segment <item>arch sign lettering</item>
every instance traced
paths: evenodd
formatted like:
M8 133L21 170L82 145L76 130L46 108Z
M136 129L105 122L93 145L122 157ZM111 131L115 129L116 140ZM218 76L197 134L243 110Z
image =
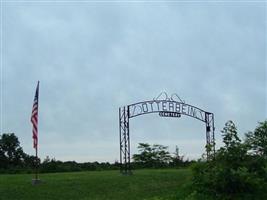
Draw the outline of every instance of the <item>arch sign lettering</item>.
M211 159L214 155L215 151L215 138L214 133L215 129L214 124L214 114L210 112L205 111L195 106L190 105L186 103L176 94L171 95L169 99L167 93L163 92L156 98L152 100L140 102L124 106L119 108L119 118L120 140L120 160L121 172L125 174L131 174L130 151L130 142L129 125L130 119L142 115L154 113L158 113L159 117L172 117L179 118L183 115L191 117L199 120L205 123L206 127L206 143L207 159Z

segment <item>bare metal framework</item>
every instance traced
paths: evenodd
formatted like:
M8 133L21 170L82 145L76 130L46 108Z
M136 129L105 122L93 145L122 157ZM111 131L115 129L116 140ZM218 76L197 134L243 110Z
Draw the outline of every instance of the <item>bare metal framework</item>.
M120 136L120 169L121 173L129 174L131 173L130 156L130 146L129 127L129 106L124 106L123 108L119 108L119 118Z
M201 121L205 123L206 127L206 151L207 161L213 158L215 154L215 138L214 131L215 133L214 118L214 114L210 112L205 111L197 107L187 104L176 94L174 94L169 98L167 94L163 91L158 97L153 99L154 100L140 102L124 106L119 108L119 120L120 142L120 169L121 173L126 174L131 174L131 165L130 142L129 125L130 119L141 115L153 113L158 113L160 117L174 117L178 118L184 115L192 117Z

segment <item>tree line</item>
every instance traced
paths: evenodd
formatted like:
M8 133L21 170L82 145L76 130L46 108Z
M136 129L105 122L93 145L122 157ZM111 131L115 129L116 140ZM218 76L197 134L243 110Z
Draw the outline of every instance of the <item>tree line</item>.
M68 161L64 162L47 156L42 162L33 155L29 155L23 151L18 138L14 133L5 133L0 136L0 173L33 173L37 165L37 167L39 172L43 173L50 172L62 172L83 171L106 170L117 170L120 168L120 164L117 160L113 163L105 162L90 162L78 163L74 161ZM184 160L184 157L179 155L178 146L173 156L168 150L167 151L168 147L158 144L151 145L147 143L139 143L138 149L139 153L133 155L132 168L155 168L178 167L183 167L187 166L193 162L193 161Z
M18 138L14 133L5 133L0 136L0 173L33 173L37 165L37 167L39 172L69 172L73 171L96 170L100 170L119 169L119 165L118 162L111 164L107 162L101 162L103 163L96 162L92 162L78 163L74 161L69 161L65 162L57 160L54 158L50 158L47 156L41 163L41 160L32 155L29 155L23 151Z

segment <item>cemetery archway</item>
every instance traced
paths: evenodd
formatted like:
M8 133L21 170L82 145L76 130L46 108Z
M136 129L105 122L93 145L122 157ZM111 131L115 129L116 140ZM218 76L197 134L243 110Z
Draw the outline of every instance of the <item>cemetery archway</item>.
M187 104L176 94L171 95L169 99L168 95L164 92L152 100L144 101L124 106L119 108L119 120L120 142L120 169L121 173L126 174L131 174L131 170L130 137L130 127L129 125L130 119L141 115L155 113L159 113L159 117L174 117L179 118L183 115L185 115L201 121L205 123L206 131L206 146L207 160L211 159L215 154L215 138L214 133L215 129L214 124L214 114L210 112L205 111L195 106Z

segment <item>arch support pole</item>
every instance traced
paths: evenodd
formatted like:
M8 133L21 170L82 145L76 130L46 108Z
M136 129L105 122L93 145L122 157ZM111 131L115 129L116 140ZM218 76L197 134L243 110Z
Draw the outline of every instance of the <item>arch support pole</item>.
M125 106L119 109L119 120L120 138L120 171L122 174L129 175L131 174L130 152L130 145L129 126L129 106Z
M207 160L212 160L215 156L215 138L214 131L215 133L214 120L214 115L213 113L205 112L206 131L206 146Z

